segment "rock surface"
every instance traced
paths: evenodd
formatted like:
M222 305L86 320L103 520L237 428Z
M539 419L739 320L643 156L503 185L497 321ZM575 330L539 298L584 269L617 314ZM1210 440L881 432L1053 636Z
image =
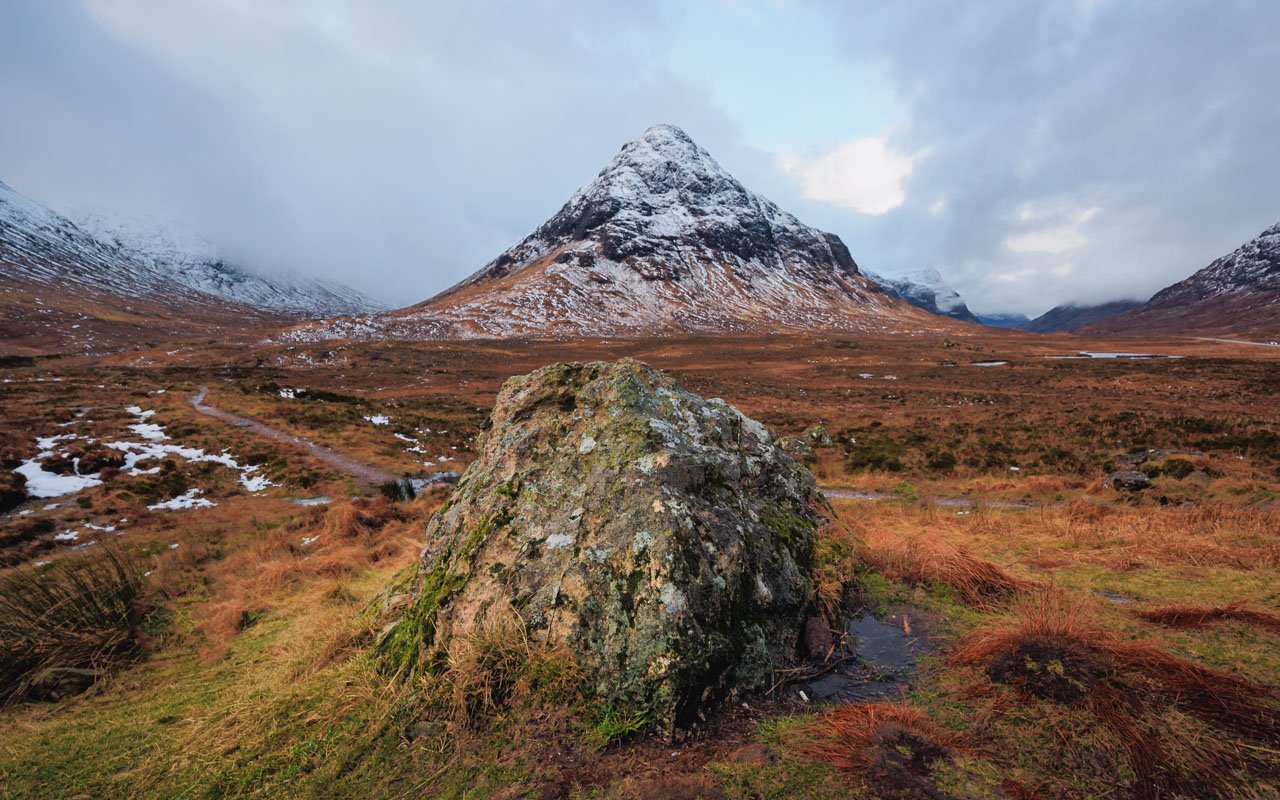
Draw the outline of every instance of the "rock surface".
M481 454L459 481L454 497L428 523L426 550L407 592L385 599L390 607L411 598L398 620L382 634L380 648L388 664L399 671L440 668L452 642L496 614L518 613L533 640L567 645L582 668L589 694L603 706L637 712L666 731L686 727L701 709L733 690L767 688L775 671L794 662L813 596L808 571L814 534L833 513L809 474L773 443L765 428L720 400L706 400L684 391L669 377L635 360L556 365L507 381L498 396L490 426L477 443Z

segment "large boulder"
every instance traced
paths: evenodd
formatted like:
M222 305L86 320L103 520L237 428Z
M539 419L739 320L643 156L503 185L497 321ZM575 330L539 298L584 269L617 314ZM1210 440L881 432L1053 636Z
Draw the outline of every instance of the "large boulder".
M387 607L401 606L398 619L382 633L379 649L394 670L440 669L453 642L461 641L495 615L517 613L531 639L569 646L597 703L639 714L668 731L688 724L702 708L733 690L768 687L776 671L793 663L813 596L808 572L815 533L833 515L810 473L774 444L764 427L720 400L706 400L681 389L673 379L635 360L612 363L556 364L508 381L499 393L488 430L478 439L479 456L460 479L453 497L428 523L426 548L412 581L387 595Z

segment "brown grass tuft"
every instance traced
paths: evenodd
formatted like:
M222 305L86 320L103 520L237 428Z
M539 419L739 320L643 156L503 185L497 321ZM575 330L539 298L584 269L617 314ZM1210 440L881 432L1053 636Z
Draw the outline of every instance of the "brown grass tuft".
M1280 616L1265 611L1249 608L1247 601L1238 601L1224 606L1210 607L1171 605L1135 611L1135 615L1147 621L1171 627L1194 628L1204 627L1213 622L1225 620L1242 622L1275 631L1280 631Z
M840 707L813 720L798 734L800 751L858 778L878 796L901 798L932 798L941 796L931 778L931 772L935 765L949 760L957 753L973 753L974 747L966 735L945 729L905 702L879 701Z
M1087 709L1123 751L1135 777L1136 796L1153 798L1177 792L1219 789L1230 784L1236 771L1256 765L1259 748L1246 742L1264 743L1263 752L1280 741L1280 705L1275 690L1235 674L1205 667L1172 655L1151 643L1124 641L1098 627L1083 606L1047 592L1020 606L1011 622L986 628L952 654L956 662L984 667L990 680L1011 686L1023 695Z
M866 534L862 556L871 568L892 579L944 585L954 591L962 602L978 608L989 608L1033 587L1030 582L1013 576L997 566L976 556L966 548L932 537L926 532L903 534L881 531Z

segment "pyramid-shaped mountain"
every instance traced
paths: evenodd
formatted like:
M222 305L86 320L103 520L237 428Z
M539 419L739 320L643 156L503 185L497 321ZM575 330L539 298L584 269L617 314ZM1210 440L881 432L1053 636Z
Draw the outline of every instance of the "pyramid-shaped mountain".
M634 336L698 333L826 330L867 332L938 327L947 323L908 305L867 280L838 236L806 226L768 200L746 189L678 127L658 124L627 145L595 178L534 232L462 282L420 305L374 317L297 331L298 338L384 335L399 338L462 338Z

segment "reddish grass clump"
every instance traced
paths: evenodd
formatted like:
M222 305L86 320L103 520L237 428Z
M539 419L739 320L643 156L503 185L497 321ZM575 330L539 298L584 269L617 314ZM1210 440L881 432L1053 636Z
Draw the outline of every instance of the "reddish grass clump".
M1082 608L1047 595L1021 607L1013 621L986 629L952 655L958 663L982 666L991 680L1011 687L1023 695L1086 710L1122 749L1134 775L1134 790L1137 797L1162 797L1181 791L1216 790L1231 784L1237 771L1261 766L1255 755L1280 742L1280 702L1274 689L1232 673L1211 669L1170 654L1150 643L1123 641L1095 626ZM1261 749L1247 741L1268 745Z
M930 773L935 765L950 760L956 752L972 752L967 736L943 728L916 709L906 704L881 701L841 707L814 720L801 732L800 751L859 778L879 797L889 800L931 800L949 797L935 785Z
M1238 601L1224 606L1206 607L1172 605L1133 612L1139 617L1147 621L1171 627L1200 628L1216 621L1225 620L1242 622L1275 631L1280 631L1280 616L1260 610L1249 608L1245 601Z
M962 546L923 536L907 536L868 534L862 556L871 568L891 579L940 584L950 588L965 604L985 609L1031 588L1031 583L1011 575L999 567L978 557Z

